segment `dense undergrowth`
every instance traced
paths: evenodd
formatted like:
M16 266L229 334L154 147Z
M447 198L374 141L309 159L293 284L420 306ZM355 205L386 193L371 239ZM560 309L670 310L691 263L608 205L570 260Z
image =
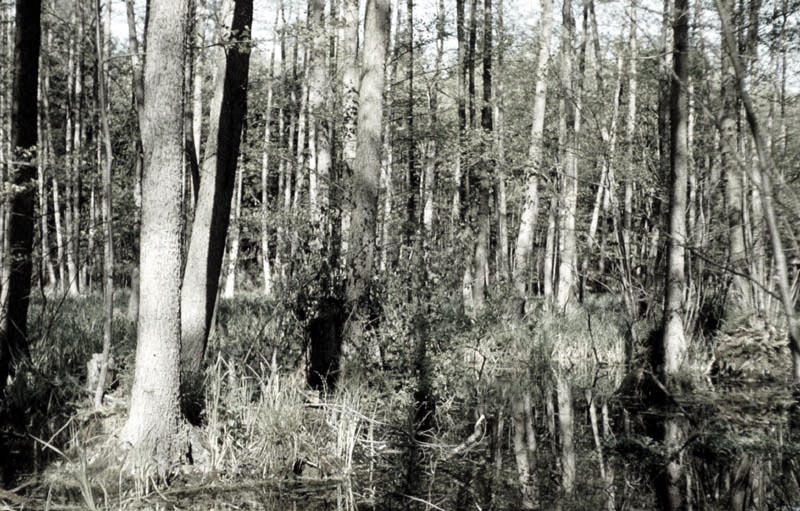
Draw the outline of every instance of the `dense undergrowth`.
M592 296L579 311L565 318L537 308L524 320L512 319L503 307L488 307L481 315L467 319L448 295L434 296L428 311L427 364L436 405L431 429L422 437L415 435L414 398L419 375L411 360L413 311L399 298L385 301L381 324L347 347L338 389L327 393L311 392L305 384L305 342L301 320L281 303L246 295L221 303L210 343L204 382L183 390L194 417L187 463L167 481L144 480L121 473L122 454L114 448L116 434L125 419L136 341L133 326L121 318L114 323L114 377L102 409L94 411L86 383L88 359L100 350L102 337L101 299L36 299L31 314L31 360L18 369L2 413L5 487L14 491L0 494L0 509L518 509L521 501L512 437L511 400L523 389L531 395L537 444L535 468L543 508L580 509L652 509L652 479L664 452L646 433L646 374L646 339L654 325L629 321L612 295ZM760 509L772 509L792 503L797 489L793 444L785 422L794 400L773 366L773 385L736 385L731 378L757 363L753 339L757 330L740 325L705 343L694 359L700 365L723 359L691 396L678 397L695 430L683 452L696 505L706 509L725 509L738 466L747 461L753 481L748 484ZM566 377L574 390L576 481L571 493L560 486L560 439L553 396L557 376ZM773 329L765 353L774 360L789 360L780 337ZM588 414L592 408L600 417L597 433ZM126 304L126 296L119 294L117 304Z

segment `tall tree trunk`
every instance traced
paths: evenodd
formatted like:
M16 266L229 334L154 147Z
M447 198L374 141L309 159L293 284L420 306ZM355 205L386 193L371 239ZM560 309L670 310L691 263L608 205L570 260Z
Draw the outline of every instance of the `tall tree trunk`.
M200 187L186 263L181 294L181 359L182 371L195 374L201 368L218 291L220 273L230 217L230 212L243 125L247 107L247 90L251 41L249 31L252 21L252 0L235 0L233 8L225 59L219 59L217 86L212 103L212 113Z
M574 62L574 50L572 43L575 33L575 24L570 1L564 1L562 9L562 20L563 24L561 53L562 57L561 77L566 96L565 105L566 136L563 140L561 194L559 217L558 280L556 290L556 308L560 311L567 311L575 306L577 275L576 264L577 260L576 225L578 182L578 144L581 122L581 96L583 65L578 71L577 84L573 76ZM584 30L581 37L581 45L585 44L586 34Z
M374 271L374 253L379 182L381 163L381 138L383 127L383 102L384 68L390 28L390 6L387 0L368 0L366 13L363 63L359 96L356 157L354 167L351 206L352 210L349 246L349 261L346 296L348 308L354 312L353 317L357 319L364 313L361 302L366 298Z
M686 284L685 269L686 217L688 174L688 99L687 95L688 63L688 25L689 11L688 0L676 0L673 44L673 68L670 97L670 192L668 253L663 322L663 336L655 350L654 366L666 389L677 394L681 388L681 375L685 368L688 346L683 317ZM657 467L656 492L660 508L666 511L686 510L687 502L682 483L684 475L683 451L686 434L686 419L666 403L662 403L666 416L663 420L663 439L665 451L664 467ZM669 400L667 396L663 396L664 402Z
M102 143L104 151L104 159L102 169L102 204L103 242L104 257L103 262L104 329L103 340L102 364L94 399L95 408L101 408L107 378L112 336L113 315L114 263L112 220L112 169L113 155L108 116L106 77L109 46L106 42L106 38L110 38L110 23L100 26L101 13L100 0L95 1L95 10L97 19L96 26L97 73L98 81L97 86L99 117L102 136ZM106 5L110 16L110 4Z
M41 42L41 2L32 0L17 0L15 18L16 33L14 46L12 102L10 136L13 148L13 160L19 163L10 178L17 192L12 195L10 201L10 219L6 227L6 239L10 251L4 261L7 266L8 281L4 288L2 308L3 319L0 323L0 391L5 387L8 375L12 373L20 360L29 355L27 332L27 318L31 292L32 256L34 229L34 215L38 121L38 106L37 95L30 92L38 89L39 57Z
M56 273L50 241L49 218L49 203L47 191L48 173L53 157L53 149L52 126L49 96L50 92L50 73L49 66L44 64L44 59L40 58L40 87L39 87L41 110L40 132L39 141L41 147L38 179L39 183L40 233L43 264L47 271L48 286L55 289L58 279ZM45 55L50 53L52 45L52 30L48 28L44 37L46 42ZM0 160L2 160L2 148L0 148Z
M526 285L529 277L535 230L539 207L539 182L541 174L544 142L543 138L547 89L547 78L549 63L553 15L552 16L553 0L541 0L540 37L535 77L531 133L525 172L526 176L526 192L516 242L512 275L513 284L520 298L524 302L527 290Z
M506 166L505 147L505 98L504 94L505 82L505 65L504 60L506 43L505 36L503 1L497 0L496 19L497 41L495 49L496 58L495 77L494 126L494 153L497 164L495 170L495 196L497 211L497 270L499 279L507 283L510 277L510 262L507 201L505 168Z
M134 232L139 233L141 220L143 161L142 132L141 128L144 121L144 93L143 68L139 53L139 44L135 21L134 0L126 0L126 12L128 31L128 49L131 55L133 101L133 105L136 111L136 127L133 134L134 159L133 170L133 184L132 182L134 204L133 213ZM128 306L128 319L135 322L138 315L139 287L139 269L135 263L130 274L131 289Z
M267 86L267 102L264 123L265 123L262 153L261 190L261 253L264 295L269 298L272 293L272 269L270 261L270 247L269 238L270 230L269 213L270 209L269 190L269 172L272 143L272 128L274 104L274 97L276 85L276 73L275 54L279 45L276 35L270 51L269 64L269 82ZM272 33L278 34L281 9L277 9ZM279 181L284 174L280 173ZM277 117L282 120L282 114ZM280 136L283 130L279 129ZM279 182L279 195L281 187ZM281 201L275 200L276 204Z
M382 196L382 221L380 227L380 257L379 270L384 273L390 264L392 242L392 236L391 219L394 202L393 172L394 164L394 134L391 123L385 121L384 126L382 163L381 167L379 196ZM395 12L391 26L386 60L390 60L391 64L385 66L384 97L391 97L398 66L397 49L400 43L400 32L399 28L402 17L402 3L398 0L393 0L393 8ZM391 102L386 105L388 112L383 116L389 119L393 118L393 106Z
M621 236L618 235L618 241L621 247L623 280L626 309L631 316L635 314L636 307L632 281L635 267L632 226L633 177L635 173L635 155L636 149L634 143L636 128L637 98L637 69L638 57L636 33L636 26L637 0L631 0L630 11L631 30L629 35L628 104L625 134L627 177L624 184L624 197L623 201L624 215L621 222L616 220L618 233L621 229ZM615 212L620 210L615 205Z
M736 88L736 79L733 67L733 58L738 58L738 52L735 56L728 53L727 47L723 46L722 57L721 89L722 99L722 117L720 123L720 160L721 172L724 177L729 250L729 265L733 273L730 294L730 303L735 311L744 312L751 304L747 274L748 268L746 258L744 227L744 201L742 181L744 176L743 169L738 166L740 158L738 144L739 137L738 128L738 115L739 105ZM729 4L724 7L730 12L735 1L724 0Z
M491 214L490 210L492 182L495 166L493 160L489 154L490 148L485 147L485 140L493 131L493 122L491 102L492 86L492 19L491 0L484 0L483 12L484 16L483 24L482 79L483 90L481 106L481 128L483 132L479 146L481 172L476 178L478 196L477 229L473 262L472 303L475 311L480 311L484 309L489 277L489 246L491 230ZM472 7L477 10L477 2Z
M76 62L76 55L78 43L74 34L70 33L67 44L68 48L67 67L67 98L65 140L66 163L67 169L66 174L64 196L64 225L66 261L68 275L67 280L69 294L76 297L79 293L76 244L77 244L74 213L73 203L74 199L73 190L77 185L77 181L75 173L76 150L74 133L80 125L77 120L79 96L76 91L79 80L77 76L79 72ZM78 23L74 9L70 15L70 25L75 27Z
M128 419L119 438L131 447L125 464L143 476L166 475L172 471L183 453L184 443L179 441L180 415L179 406L181 326L181 188L181 166L183 159L183 116L181 106L183 101L185 28L188 0L151 0L147 30L148 57L144 66L145 90L142 135L145 159L140 255L141 277L141 300L137 325L137 347L135 369Z

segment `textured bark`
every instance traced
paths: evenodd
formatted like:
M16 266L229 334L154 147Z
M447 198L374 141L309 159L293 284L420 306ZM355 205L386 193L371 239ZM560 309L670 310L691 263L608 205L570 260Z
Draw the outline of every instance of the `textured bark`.
M552 0L541 0L540 35L533 100L531 133L526 168L526 191L515 248L514 261L512 272L513 285L520 296L524 298L527 292L526 285L529 276L535 229L539 207L539 183L542 167L544 126L547 88L547 80L550 52L550 42L552 30L552 14L553 4Z
M252 21L252 0L235 0L225 59L219 61L217 86L212 103L212 118L205 150L201 182L189 246L181 296L181 370L192 373L200 370L207 342L218 290L220 274L230 218L230 212L243 125L247 107L247 91L250 51L250 28Z
M379 182L381 162L381 140L383 121L383 101L384 69L390 26L390 6L387 0L369 0L366 13L363 63L359 96L356 158L354 163L353 174L351 226L349 244L350 262L348 270L346 297L350 308L354 308L365 298L374 270L374 255Z
M17 0L15 18L16 34L14 46L12 101L10 134L13 150L12 156L17 165L8 177L17 190L10 198L10 216L6 229L6 241L10 250L4 260L8 281L4 287L2 308L3 319L0 325L0 391L5 387L8 375L14 371L14 366L23 358L29 356L27 333L27 317L31 291L32 255L35 219L34 215L38 122L38 106L37 95L41 38L41 2L37 0Z
M180 375L181 313L180 290L182 215L181 211L183 144L183 116L181 107L183 99L185 26L189 0L151 0L149 21L147 29L148 55L144 70L145 90L142 135L145 163L140 251L141 297L137 327L137 344L135 370L128 419L119 438L132 449L125 460L128 466L141 476L166 475L174 469L185 448L178 438L180 423L179 398Z

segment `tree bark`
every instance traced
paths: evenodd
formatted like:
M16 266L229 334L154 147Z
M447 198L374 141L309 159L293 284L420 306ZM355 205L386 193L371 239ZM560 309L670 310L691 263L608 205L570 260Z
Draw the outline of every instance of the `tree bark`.
M128 49L131 56L133 103L136 113L136 125L133 136L134 159L133 168L133 181L132 185L134 203L133 214L134 231L138 233L140 229L142 198L142 189L143 155L141 125L142 127L144 114L143 107L144 90L143 77L143 68L140 56L140 51L135 19L134 0L126 0L126 14L128 29ZM130 274L131 290L128 305L128 316L131 321L135 321L138 316L139 282L137 265L134 264Z
M535 230L539 207L539 181L541 177L544 140L543 141L547 86L547 79L553 18L552 14L553 4L552 0L541 0L540 36L534 86L531 133L525 172L526 176L526 190L516 243L512 273L513 286L524 303L527 291L526 286L529 277ZM523 306L520 312L524 312Z
M47 189L49 168L53 157L53 149L52 126L49 95L50 91L50 73L49 66L45 65L40 55L40 85L39 92L41 96L41 119L39 127L40 132L39 141L40 145L39 184L40 231L43 266L47 269L48 286L54 290L58 282L50 241L49 216L49 203ZM46 42L45 54L49 54L52 46L52 30L47 28L44 38ZM1 147L0 149L0 160L3 159Z
M653 365L668 392L681 393L681 374L685 369L688 347L684 323L686 277L685 272L686 216L688 176L688 97L686 88L688 76L688 25L689 11L688 0L676 0L673 30L673 69L670 94L670 176L669 237L662 338L659 346L655 346ZM684 476L683 451L686 434L685 418L668 403L670 396L664 396L662 405L665 416L663 420L664 465L657 468L656 493L660 508L666 511L686 510L687 502L682 482Z
M744 226L743 170L738 165L738 161L741 157L738 153L739 149L738 116L739 105L736 88L736 79L733 67L732 58L738 58L738 49L736 55L730 54L727 47L723 46L722 57L721 89L722 101L722 117L720 121L720 160L721 173L725 180L726 213L728 230L728 265L733 272L730 293L730 306L740 314L750 307L752 302L749 291L749 283L747 277L748 267L746 257ZM732 0L725 0L728 4L725 8L731 11Z
M112 336L113 315L114 263L112 220L112 167L113 157L112 144L109 126L106 82L107 62L109 47L105 41L106 36L110 39L110 24L101 27L100 19L101 13L100 0L95 1L95 10L97 19L96 26L97 75L98 79L97 87L99 116L104 154L104 159L102 169L102 200L103 250L104 254L103 267L104 325L102 363L94 398L94 408L101 408L107 378ZM110 5L106 5L108 10L110 16Z
M183 116L181 106L183 101L185 28L188 0L151 0L147 30L148 57L144 69L145 90L142 135L145 163L140 251L141 297L137 327L137 345L135 369L128 419L120 435L120 440L130 446L126 464L138 474L145 476L165 476L171 472L182 455L185 444L179 440L180 416L179 403L181 327L181 209L183 145Z
M181 293L181 370L193 374L201 369L219 286L219 279L230 218L230 212L243 125L247 107L247 90L251 41L249 29L253 16L252 0L235 0L228 38L225 59L219 61L217 85L212 106L212 113L200 187Z
M374 270L374 255L379 182L381 163L381 140L383 120L383 102L384 68L390 28L390 6L388 0L369 0L366 12L364 50L359 98L356 157L354 164L351 206L352 210L349 246L349 261L346 296L348 307L358 313L360 302L366 298Z
M562 83L567 97L565 104L566 136L563 140L561 194L559 217L558 279L556 290L556 308L560 311L567 311L575 306L577 275L576 264L577 260L576 225L578 182L578 140L581 123L581 96L583 65L579 66L576 85L573 77L574 61L574 50L572 43L575 33L575 23L572 13L571 2L564 2L562 9L563 28L562 37ZM584 30L581 37L581 45L585 44L586 35Z
M29 355L27 332L27 319L31 288L35 196L38 123L38 106L37 95L30 92L38 89L39 57L41 42L41 2L37 0L17 0L15 15L16 33L14 47L12 101L10 136L13 148L12 157L16 167L9 177L17 192L12 195L10 201L10 218L6 228L6 239L10 251L4 261L8 278L3 295L3 319L0 323L0 391L4 388L8 377L20 361Z

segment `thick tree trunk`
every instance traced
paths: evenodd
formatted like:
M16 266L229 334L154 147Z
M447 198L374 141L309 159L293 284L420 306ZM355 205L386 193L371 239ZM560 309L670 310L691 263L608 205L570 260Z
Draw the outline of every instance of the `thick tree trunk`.
M181 167L183 159L183 118L181 106L183 101L185 28L188 0L151 0L147 33L148 55L144 70L145 90L142 135L145 160L140 256L141 278L141 297L137 327L137 346L135 370L128 419L119 438L131 447L126 464L142 476L165 475L172 471L184 452L185 443L179 440L180 416L179 404L181 327L181 202L182 196Z
M41 2L34 0L17 0L15 18L16 34L14 46L12 102L10 139L13 147L13 160L20 163L9 177L17 192L12 195L10 201L10 218L6 228L6 241L10 250L4 262L7 267L8 281L4 288L2 305L3 319L0 323L0 391L5 387L8 375L14 371L14 366L23 358L29 355L27 332L27 317L31 291L32 257L34 230L34 215L38 121L38 106L37 95L41 38Z
M217 85L212 105L212 113L199 193L187 258L181 295L181 370L192 374L201 368L218 291L220 274L230 218L230 212L243 125L247 107L247 90L250 50L249 28L252 22L252 0L235 0L225 59L219 61Z

